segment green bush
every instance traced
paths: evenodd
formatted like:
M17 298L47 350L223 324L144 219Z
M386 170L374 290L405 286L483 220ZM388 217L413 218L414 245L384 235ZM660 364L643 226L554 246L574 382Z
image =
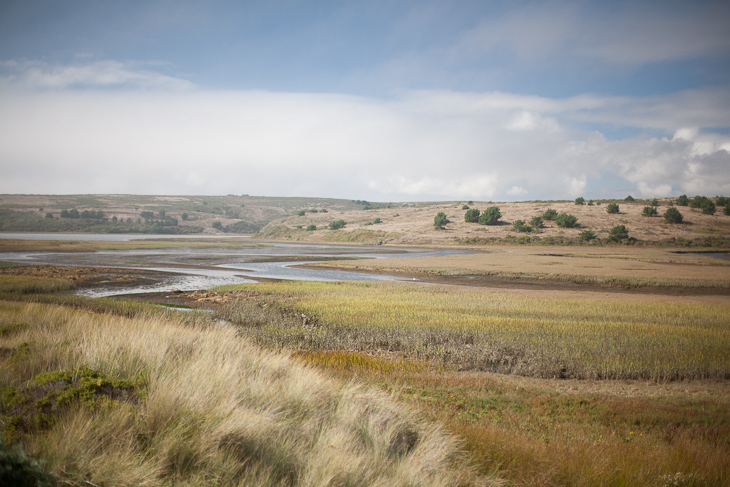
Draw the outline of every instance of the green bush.
M382 223L382 222L381 218L377 217L371 222L374 224L378 224Z
M12 446L5 446L2 436L0 434L0 485L6 486L23 487L49 487L57 485L54 476L46 472L42 463L27 456L21 444L16 444Z
M435 216L434 220L434 224L436 228L443 228L443 226L451 222L447 219L447 218L446 214L444 212L440 212Z
M524 224L526 223L522 220L516 220L513 224L513 229L516 231L526 233L532 232L532 230L533 230L531 226Z
M686 194L682 194L684 195L679 196L676 201L676 205L681 206L688 206L689 204L689 200Z
M575 205L583 205L585 203L585 199L583 197L579 197L575 199Z
M724 207L730 204L730 198L722 196L716 196L715 203L717 207Z
M627 202L632 202L636 200L630 195L628 196L623 200Z
M465 203L462 207L462 210L468 210L471 208L467 205Z
M651 201L650 205L654 207L658 207L659 205L659 203L657 199L655 198Z
M211 226L216 229L219 230L223 230L223 226L221 221L216 220L216 221L213 222Z
M729 203L724 207L723 212L724 214L730 216L730 203Z
M620 243L629 239L629 230L623 225L619 225L612 228L609 234L608 241L611 242L615 242Z
M649 217L658 215L658 211L656 207L654 206L645 206L643 209L642 215L645 216Z
M328 227L330 230L334 230L343 228L346 224L345 220L340 219L329 223Z
M479 216L478 223L482 225L497 225L502 215L498 207L493 206L488 208Z
M681 213L674 207L669 207L663 216L666 223L672 223L674 224L678 223L682 223L683 217Z
M578 226L577 222L577 218L573 215L565 213L561 213L555 217L555 221L558 226L564 228L573 228Z
M558 215L558 214L557 210L553 209L548 209L543 213L542 218L547 221L550 220L555 220L555 219Z
M478 222L480 214L480 210L475 208L473 209L468 209L465 214L465 218L464 216L466 222Z
M311 224L305 229L308 231L315 231L317 229L316 225L312 224Z
M699 209L708 201L710 201L708 197L702 196L697 195L689 201L689 204L690 208Z
M596 239L597 237L595 233L591 230L585 230L579 235L579 239L585 241L591 241Z
M306 212L305 210L301 210L297 212L297 215L299 216L303 216L307 213Z
M708 214L713 216L716 211L716 207L715 203L708 199L707 199L702 202L701 207L700 207L703 214Z
M620 210L619 209L619 205L616 203L611 203L607 205L606 210L608 214L618 214Z
M530 221L530 225L533 227L537 229L542 228L544 228L544 225L543 218L539 216L533 216Z

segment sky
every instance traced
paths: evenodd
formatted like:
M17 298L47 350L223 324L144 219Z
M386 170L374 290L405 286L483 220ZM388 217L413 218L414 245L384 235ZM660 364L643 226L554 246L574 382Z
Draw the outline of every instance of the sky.
M117 1L101 0L3 0L0 4L0 193L235 195L331 197L386 202L411 201L517 201L559 199L730 195L730 1L666 1L378 0L270 0L266 1L180 0Z

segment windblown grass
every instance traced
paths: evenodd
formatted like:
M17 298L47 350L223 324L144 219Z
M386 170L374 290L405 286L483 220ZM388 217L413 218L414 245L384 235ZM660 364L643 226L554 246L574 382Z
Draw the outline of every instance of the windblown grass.
M18 293L22 294L41 293L50 293L75 289L76 285L73 281L65 279L55 279L43 277L4 275L0 275L0 293Z
M723 304L699 304L643 302L626 303L613 301L539 298L473 289L393 283L304 283L290 282L234 286L222 288L244 290L260 297L231 303L222 309L220 316L243 327L242 332L260 344L270 347L312 351L333 351L340 350L395 354L402 358L458 370L488 371L549 378L562 377L605 379L644 379L667 380L706 378L730 379L730 306Z
M0 329L13 329L0 337L0 382L4 398L16 396L34 385L47 384L49 372L96 371L101 377L145 384L139 401L107 401L105 407L95 408L74 402L51 410L53 419L26 428L19 439L29 454L46 460L48 469L60 478L62 485L247 485L338 485L468 485L478 480L461 463L455 440L433 424L422 421L382 393L352 384L345 386L280 354L263 351L237 335L236 330L211 319L190 324L182 315L179 319L166 315L130 318L96 314L53 305L0 302ZM6 434L13 405L4 399L2 430Z

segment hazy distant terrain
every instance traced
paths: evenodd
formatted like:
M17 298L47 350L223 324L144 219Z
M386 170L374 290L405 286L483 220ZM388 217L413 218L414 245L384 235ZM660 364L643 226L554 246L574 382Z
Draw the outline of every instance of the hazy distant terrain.
M668 224L662 215L677 202L669 198L657 199L656 216L645 216L644 212L652 200L590 200L578 205L573 201L477 202L473 201L390 203L321 198L235 196L45 195L1 195L0 200L0 231L131 233L224 234L255 234L259 238L294 241L382 244L471 245L524 243L553 245L596 244L605 243L614 227L626 226L630 243L722 247L730 245L730 216L724 214L724 206L718 204L714 214L705 214L700 207L675 206L683 216L682 224ZM497 206L502 215L496 225L484 225L465 221L466 208L483 210ZM577 225L571 228L561 227L553 220L544 220L541 228L529 227L530 220L544 215L549 210L574 216ZM442 211L450 222L437 229L434 224L434 218ZM611 203L619 206L618 213L611 214L606 210ZM585 230L593 232L595 239L583 239ZM525 223L520 232L514 224L520 220ZM341 228L331 229L332 222L340 222ZM77 218L68 217L75 209ZM720 204L723 199L711 198Z

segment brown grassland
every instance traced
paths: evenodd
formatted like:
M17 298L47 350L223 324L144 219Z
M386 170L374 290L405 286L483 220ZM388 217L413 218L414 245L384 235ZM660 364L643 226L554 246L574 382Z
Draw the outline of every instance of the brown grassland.
M498 203L507 224L490 227L464 222L461 202L362 209L353 203L295 216L298 205L279 212L258 237L286 241L426 245L474 250L470 255L331 261L317 265L396 274L412 282L268 282L224 287L203 293L178 293L177 298L209 310L181 312L123 299L90 299L64 294L85 280L69 270L23 272L5 268L0 275L0 427L7 444L20 444L64 485L438 485L730 487L730 264L709 254L691 253L680 243L692 241L693 250L712 251L728 246L730 216L705 215L681 206L687 224L673 226L640 214L645 202L623 203L619 215L607 215L605 202L578 206L571 202ZM540 214L549 208L577 215L581 228L561 229L550 222L537 236L574 239L571 245L487 245L487 239L515 235L511 222ZM574 238L588 227L604 239L613 225L629 226L635 245L579 244ZM218 243L58 243L57 251ZM49 243L28 244L20 241L6 244L5 250L48 250ZM433 217L440 210L453 222L435 231ZM342 218L348 222L344 230L325 230L327 222ZM490 203L469 204L483 211ZM701 247L706 235L714 247ZM662 199L659 213L670 203Z

